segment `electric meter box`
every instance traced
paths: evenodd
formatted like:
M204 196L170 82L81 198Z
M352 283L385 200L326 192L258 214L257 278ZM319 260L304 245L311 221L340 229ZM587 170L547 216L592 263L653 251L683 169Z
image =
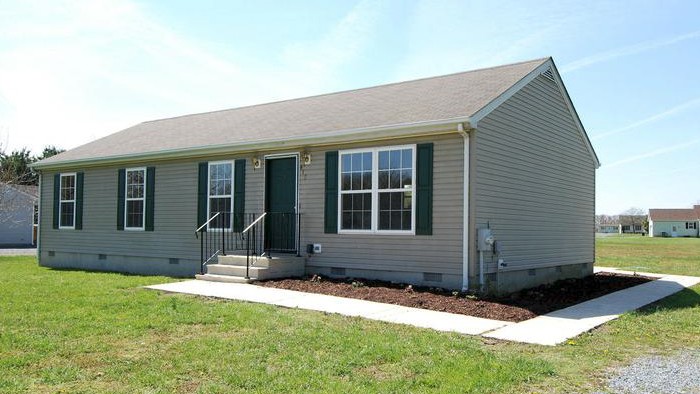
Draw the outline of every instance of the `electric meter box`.
M490 229L486 228L478 229L478 234L477 251L492 251L492 246L495 240Z

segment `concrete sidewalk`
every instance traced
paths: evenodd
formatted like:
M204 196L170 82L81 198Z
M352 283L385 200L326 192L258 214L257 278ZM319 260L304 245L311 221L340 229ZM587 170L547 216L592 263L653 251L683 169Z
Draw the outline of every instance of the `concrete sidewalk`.
M463 334L476 335L503 327L514 323L449 313L355 299L281 289L263 287L250 284L225 283L195 280L150 286L146 288L169 292L173 292L276 305L291 308L296 308L331 313L335 313L347 316L357 316L369 319L433 329L440 331L455 332Z
M501 321L355 299L257 286L252 284L224 283L194 280L150 286L146 288L164 291L260 303L352 316L449 332L483 336L497 339L544 345L556 345L616 318L623 314L659 300L700 282L700 277L637 273L642 275L659 278L654 281L619 291L519 323ZM597 273L602 271L633 274L629 272L606 268L596 268Z
M12 256L27 255L31 255L36 256L37 254L37 249L35 248L0 248L0 256Z
M497 329L483 335L492 338L528 343L546 345L556 345L590 330L607 322L617 318L624 313L638 309L644 306L662 299L686 288L700 283L700 278L696 277L642 273L637 273L646 276L657 277L657 280L619 291L538 317ZM632 274L632 272L623 271L600 267L596 271L614 272Z

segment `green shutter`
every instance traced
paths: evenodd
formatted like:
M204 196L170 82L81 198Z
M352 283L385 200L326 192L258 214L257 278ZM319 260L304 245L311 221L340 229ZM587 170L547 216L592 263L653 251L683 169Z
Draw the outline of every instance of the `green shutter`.
M145 231L154 231L154 207L155 203L154 199L155 189L155 167L147 167L146 172L146 192L145 201Z
M60 174L54 174L54 194L53 199L54 197L53 206L53 229L59 229L59 224L60 216L59 218L60 208L60 178L61 180Z
M83 215L83 195L84 173L79 171L76 175L76 179L75 200L75 220L74 227L77 231L82 229Z
M325 170L325 204L324 227L325 233L338 233L338 186L338 151L330 151L326 153L325 161L326 165Z
M126 174L125 169L118 169L118 179L117 188L118 186L117 195L117 230L124 230L125 208L125 190Z
M245 200L245 179L246 159L239 159L235 161L234 181L233 218L233 232L242 232L244 224Z
M433 143L417 144L416 185L416 235L432 235L433 197Z
M204 224L207 220L208 212L207 214L208 184L208 162L199 162L198 181L198 194L197 225L198 227ZM206 232L206 228L202 230Z

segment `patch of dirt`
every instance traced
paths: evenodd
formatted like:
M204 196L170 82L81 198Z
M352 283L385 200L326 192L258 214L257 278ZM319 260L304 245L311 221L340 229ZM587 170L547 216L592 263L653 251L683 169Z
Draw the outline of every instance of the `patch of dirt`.
M620 290L648 282L655 279L636 275L626 275L614 273L597 273L581 279L568 279L520 291L504 297L488 296L478 296L474 294L429 287L422 287L375 280L369 280L353 278L349 279L333 279L319 276L270 280L255 282L261 286L286 289L373 301L499 320L517 322L525 320Z

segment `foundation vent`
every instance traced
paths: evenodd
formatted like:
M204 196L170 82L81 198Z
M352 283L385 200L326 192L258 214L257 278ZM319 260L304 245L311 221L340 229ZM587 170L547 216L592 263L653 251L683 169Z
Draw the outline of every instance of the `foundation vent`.
M105 260L107 259L107 255L105 254L98 254L98 259L101 260Z
M179 264L179 258L169 258L169 264Z
M536 276L536 270L534 269L529 269L528 271L528 275L531 276Z
M440 273L436 273L424 272L423 275L423 280L427 282L442 282L442 274Z
M330 273L333 275L345 276L346 274L346 269L344 268L333 267L330 269Z
M55 251L48 251L48 256L50 257L54 257L55 255Z

